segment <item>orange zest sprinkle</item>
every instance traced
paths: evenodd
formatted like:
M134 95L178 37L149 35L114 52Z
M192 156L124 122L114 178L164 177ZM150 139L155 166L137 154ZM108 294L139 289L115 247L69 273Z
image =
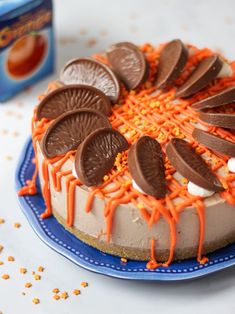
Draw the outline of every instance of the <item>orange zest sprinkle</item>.
M35 280L41 280L41 276L37 274L35 274L34 277Z
M15 260L13 256L12 256L8 256L7 260L10 262L16 261Z
M78 295L82 293L81 292L79 289L74 289L73 292L74 295Z
M61 297L57 294L53 295L53 297L54 300L59 300L60 298Z
M35 304L39 304L40 302L41 301L37 298L35 298L31 301Z
M7 274L3 274L2 277L2 279L6 280L10 279L10 276Z
M55 288L51 291L56 294L60 292L61 291L57 288Z
M22 274L26 274L27 273L27 269L25 268L20 268L20 273Z
M19 228L21 227L21 224L17 222L15 224L14 222L14 227L18 229Z
M2 252L4 248L4 246L0 245L0 252Z
M27 288L31 288L32 287L32 283L28 282L25 284L26 289Z
M86 282L81 282L81 286L85 288L86 287L88 286L88 283Z
M6 221L2 218L0 218L0 224L6 223L4 222Z
M67 292L65 290L62 294L61 292L61 298L63 299L67 299L69 296Z
M122 264L123 263L127 263L127 259L123 257L121 259Z
M5 263L2 261L0 261L0 265L3 265Z
M45 268L43 266L39 266L38 269L39 272L43 272Z

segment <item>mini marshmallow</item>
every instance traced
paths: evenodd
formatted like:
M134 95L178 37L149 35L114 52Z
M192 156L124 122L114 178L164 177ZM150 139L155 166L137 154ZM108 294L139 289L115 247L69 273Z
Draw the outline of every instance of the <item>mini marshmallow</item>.
M231 67L227 62L223 60L222 62L223 62L222 68L221 69L217 76L217 78L221 78L228 77L232 76L233 72Z
M195 196L205 197L209 197L213 195L214 193L214 191L211 191L203 188L189 181L187 186L188 190L189 193Z
M228 170L231 172L235 173L235 158L233 157L229 159L227 163Z
M138 186L136 182L132 179L132 184L133 188L142 193L146 195L146 193Z

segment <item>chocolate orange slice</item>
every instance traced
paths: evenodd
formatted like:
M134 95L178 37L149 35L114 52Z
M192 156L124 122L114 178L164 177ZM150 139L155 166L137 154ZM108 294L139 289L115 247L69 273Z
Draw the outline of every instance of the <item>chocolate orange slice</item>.
M102 63L94 59L90 58L80 58L78 59L74 59L68 62L62 70L60 75L60 79L65 85L72 84L78 84L89 85L95 87L100 90L114 103L116 103L119 97L120 93L120 87L119 82L115 75L109 67Z
M106 127L111 129L111 126L107 118L101 112L91 109L80 109L66 113L54 120L47 130L42 140L42 147L44 155L48 158L51 158L62 155L68 152L68 151L76 149L83 140L92 132L97 129Z
M173 138L168 144L166 148L166 153L168 158L173 166L179 173L190 181L199 186L208 190L218 192L224 190L221 184L217 178L207 165L203 158L198 154L195 151L189 143L181 139L177 138Z
M167 44L166 45L161 52L159 60L159 64L157 70L156 84L158 88L164 88L172 84L176 78L180 75L187 61L188 53L188 51L184 45L181 40L177 39L172 41Z
M108 60L112 67L115 72L124 84L129 90L135 89L145 81L147 80L148 74L148 64L143 53L141 51L137 46L129 42L121 42L111 46L107 52L107 56Z
M195 128L192 134L192 135L196 141L197 141L208 148L223 154L231 157L235 157L235 143L214 135L205 131Z
M78 148L75 158L75 170L79 179L84 185L89 186L94 186L99 185L102 181L103 177L113 168L117 154L128 149L129 145L127 141L123 135L116 130L111 128L103 128L95 131L85 138L85 139L82 143Z
M48 94L40 103L37 109L37 117L39 121L41 118L54 119L66 112L82 108L89 108L97 110L108 116L111 112L111 104L109 98L106 96L99 90L94 87L86 85L67 85L59 88Z
M165 170L162 150L160 144L154 139L148 136L142 136L130 149L128 155L128 167L133 179L136 183L145 193L153 196L157 198L161 198L165 197L166 193L166 189Z
M219 127L231 129L235 129L235 114L218 113L210 112L206 112L202 110L201 110L199 115L199 119L211 125Z
M216 55L212 55L208 57L207 57L201 61L191 75L186 81L178 90L176 94L176 97L180 97L184 98L189 97L193 95L201 90L210 84L216 77L220 71L223 65L221 59Z
M235 86L228 88L218 94L212 96L195 103L194 103L191 107L196 110L201 110L206 109L219 107L225 105L230 104L235 102Z

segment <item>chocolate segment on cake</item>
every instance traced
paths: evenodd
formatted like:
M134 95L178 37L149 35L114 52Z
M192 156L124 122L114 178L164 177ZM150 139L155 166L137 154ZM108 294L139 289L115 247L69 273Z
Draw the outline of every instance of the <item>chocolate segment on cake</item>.
M193 109L197 110L201 110L206 109L219 107L224 105L231 104L235 102L235 87L231 87L229 88L228 88L219 93L207 98L193 104L192 107Z
M135 89L145 81L147 80L148 76L148 64L146 60L144 55L137 46L129 42L122 42L111 46L107 52L107 56L108 60L112 67L115 72L124 84L129 90Z
M205 122L211 125L219 127L231 129L235 129L235 114L222 113L212 112L207 112L203 110L200 110L200 112L199 116L200 120Z
M102 128L104 129L99 129L93 132L88 136L85 139L78 148L75 158L75 170L80 181L87 186L94 186L99 185L102 181L103 177L113 168L114 164L117 154L127 149L128 149L129 145L127 141L124 136L115 129L107 128Z
M201 156L195 152L195 151L189 143L182 139L177 138L173 138L168 144L166 149L166 153L171 163L180 174L195 184L199 186L208 190L218 192L223 190L222 185L207 165Z
M159 62L157 69L156 84L158 88L164 88L171 85L174 81L181 73L187 61L188 54L188 50L187 49L184 45L181 40L177 39L172 41L167 44L166 45L161 52Z
M116 103L119 97L120 93L120 87L119 82L115 75L109 67L102 63L94 59L90 58L82 58L78 59L74 59L68 62L62 70L60 76L61 81L66 84L77 84L90 85L95 87L100 90L107 96L108 96L113 103Z
M154 139L148 136L143 136L131 147L128 156L128 167L131 174L135 182L145 193L156 197L161 198L165 197L166 193L166 188L165 171L163 155L161 147L159 143Z
M54 119L63 114L69 111L84 108L89 108L97 110L108 116L111 114L111 104L109 98L101 91L94 87L86 85L70 85L61 87L50 93L41 101L37 109L37 117L39 121L41 118Z
M58 118L50 125L45 134L42 140L42 146L44 154L47 158L51 158L62 155L72 150L76 149L83 140L92 132L97 129L111 126L107 118L101 112L91 109L80 109L78 110L72 111L64 114Z
M228 156L235 157L235 143L214 135L208 132L195 128L192 134L192 135L196 141L197 141L203 145L215 151L223 154Z
M216 77L220 71L222 67L222 62L218 55L213 55L208 57L207 57L201 61L191 75L186 81L178 90L176 94L176 97L180 97L184 98L189 97L193 95L201 90L211 83Z

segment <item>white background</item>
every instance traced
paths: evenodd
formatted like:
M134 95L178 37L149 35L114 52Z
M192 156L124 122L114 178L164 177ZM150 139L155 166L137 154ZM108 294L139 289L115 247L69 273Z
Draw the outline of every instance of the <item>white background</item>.
M30 132L30 120L33 108L37 101L37 95L44 91L49 81L57 76L54 75L33 87L31 91L22 93L8 102L0 105L0 216L6 220L5 224L0 225L0 242L5 248L0 257L6 263L0 267L0 310L5 314L25 313L30 314L38 313L46 314L50 313L65 314L80 313L84 314L97 313L107 314L140 313L172 313L176 314L201 313L235 313L235 267L200 280L178 283L155 283L127 281L105 277L83 270L50 249L38 239L21 212L17 203L14 187L14 176L15 168L21 149ZM235 1L169 0L121 0L117 1L105 0L55 0L55 26L57 43L57 75L64 62L72 57L86 56L104 49L112 42L128 40L139 44L148 41L154 44L178 37L201 47L207 46L223 52L230 58L235 58ZM51 289L57 287L70 293L72 289L77 288L84 279L90 286L82 290L82 294L77 297L72 296L66 301L53 301ZM30 273L40 265L46 268L42 276L42 280L35 282ZM7 282L1 279L2 273L9 273L11 277ZM32 289L24 289L24 284L27 280L33 283ZM18 274L21 266L29 270L27 275ZM32 297L38 297L41 302L38 306L32 303ZM14 229L12 225L16 221L22 224L21 229ZM16 260L11 263L6 261L8 255L13 255ZM20 295L24 291L28 292L26 296Z

